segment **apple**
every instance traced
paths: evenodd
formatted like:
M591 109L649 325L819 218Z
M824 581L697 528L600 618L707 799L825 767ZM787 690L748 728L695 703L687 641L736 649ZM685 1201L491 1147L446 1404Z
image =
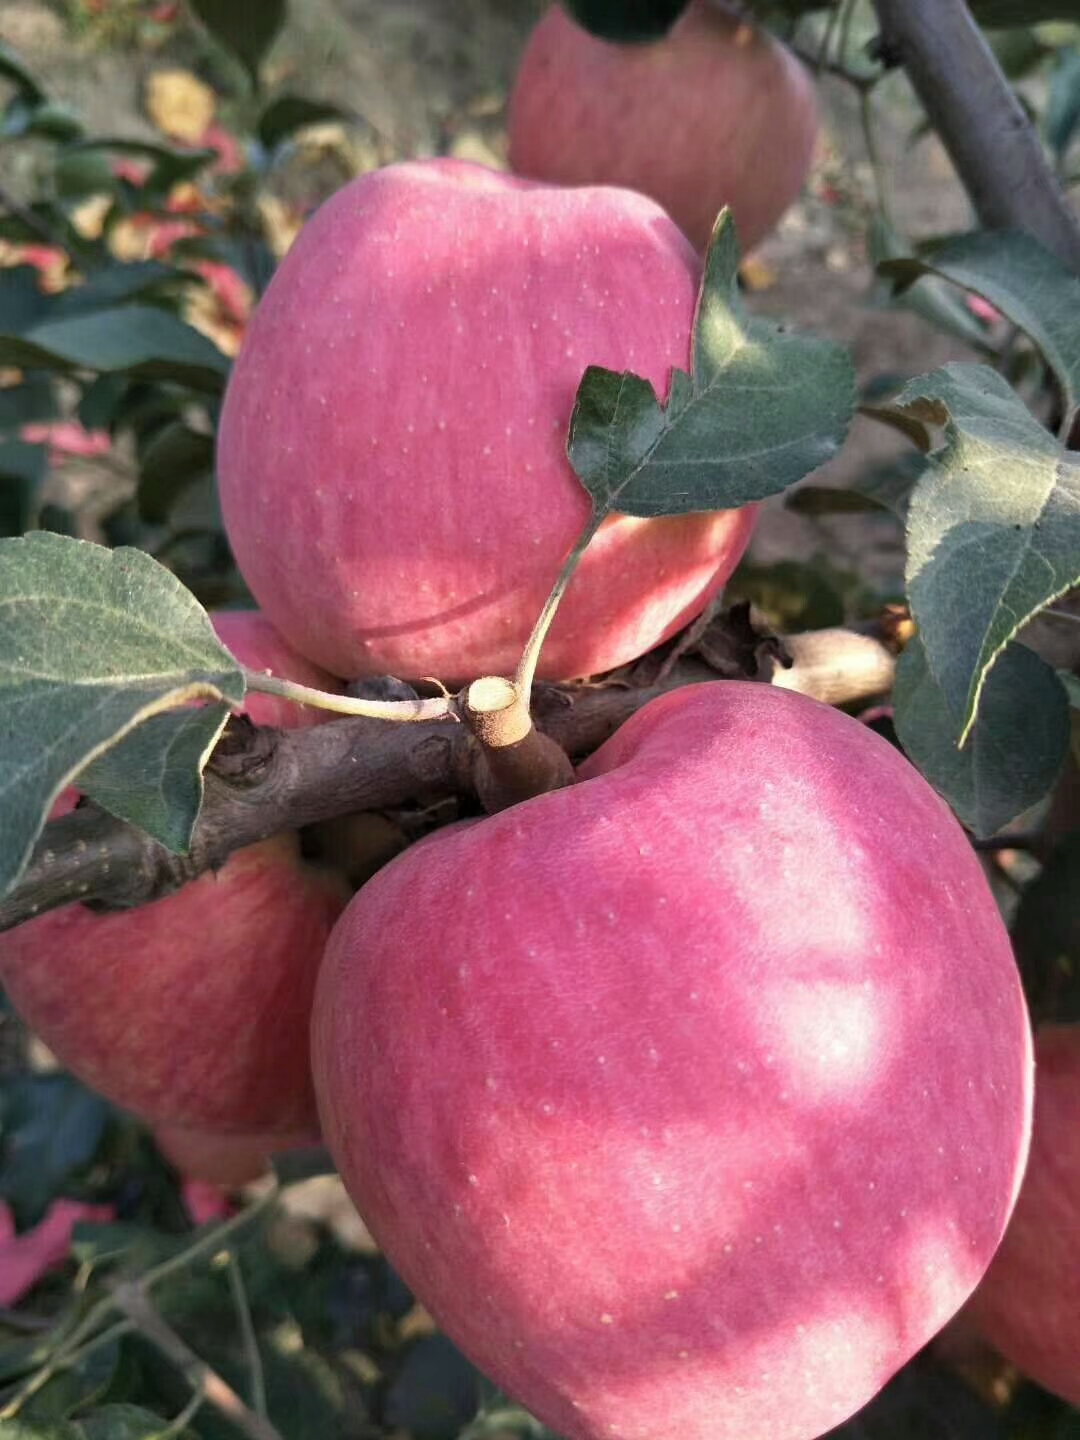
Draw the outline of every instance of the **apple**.
M797 197L809 171L818 130L816 94L810 73L777 39L710 0L692 0L666 36L652 44L617 44L594 37L555 4L533 30L519 67L508 108L509 160L516 173L564 185L612 184L638 190L659 202L699 250L706 248L718 211L730 205L744 252L759 243Z
M218 472L225 525L242 574L267 615L298 650L347 679L387 672L410 680L434 675L453 685L512 670L563 563L590 515L590 502L565 457L566 434L580 378L589 363L637 371L666 393L671 366L688 367L700 264L685 239L654 203L625 191L545 187L459 160L399 163L364 175L337 192L304 227L256 308L227 388L218 435ZM540 678L567 679L608 670L645 652L700 612L727 579L748 541L754 514L747 510L654 519L609 517L588 549L543 648Z
M317 1130L281 1134L243 1135L196 1130L175 1126L159 1126L154 1131L154 1141L159 1151L186 1181L199 1181L228 1190L235 1190L263 1177L270 1171L272 1154L320 1142Z
M1080 1025L1046 1025L1037 1032L1035 1042L1036 1072L1034 1123L1030 1159L1016 1209L998 1253L965 1314L1002 1355L1044 1387L1080 1407L1080 1098Z
M77 903L48 913L0 937L0 979L17 1011L65 1066L91 1087L150 1122L222 1133L318 1132L309 1065L308 1027L315 977L325 942L351 891L340 875L304 860L296 834L282 834L234 853L217 874L206 873L183 889L142 908L98 914ZM341 689L338 683L292 652L263 617L249 612L225 612L212 617L220 637L242 663L322 688ZM308 725L327 713L307 710L275 697L251 694L244 708L255 723L279 725ZM71 808L75 792L69 792L60 809Z
M761 684L715 681L652 700L579 769L579 783L430 837L394 860L358 892L334 929L317 985L312 1055L324 1137L360 1214L407 1284L457 1345L498 1385L567 1439L807 1440L860 1408L961 1306L981 1278L1007 1224L1026 1153L1032 1096L1028 1018L1008 939L976 857L946 806L894 748L841 712Z

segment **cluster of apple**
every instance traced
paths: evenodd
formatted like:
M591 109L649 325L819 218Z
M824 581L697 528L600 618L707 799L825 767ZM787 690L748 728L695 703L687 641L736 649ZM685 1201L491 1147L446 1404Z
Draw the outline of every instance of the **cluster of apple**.
M716 681L653 700L578 769L576 783L429 836L383 868L355 894L283 836L234 855L219 873L135 913L95 914L75 905L3 937L0 974L15 1004L73 1071L159 1128L177 1156L213 1144L220 1175L240 1179L272 1149L321 1131L363 1216L403 1276L454 1340L500 1385L573 1440L670 1434L809 1440L859 1409L975 1292L1008 1225L1029 1148L1032 1064L1028 1019L1008 939L975 854L949 810L896 750L841 712L763 685ZM571 188L436 159L389 166L345 186L308 223L255 312L229 384L218 437L222 508L237 560L264 615L218 615L218 631L241 663L324 689L382 673L456 683L511 672L590 507L564 451L567 420L586 364L637 372L664 394L672 367L688 368L704 211L682 223L636 190L579 184L605 178L648 188L647 175L568 172ZM618 70L646 97L668 64L683 89L714 38L752 116L763 66L784 79L766 118L786 165L762 165L734 135L722 147L733 167L714 203L731 202L751 241L784 209L805 170L814 127L810 85L783 50L695 4L661 47L628 55L582 36L556 8L538 30L514 98L512 158L534 172L570 110L543 100L554 51L612 67L611 83L582 82L581 99L619 103ZM542 651L540 675L571 680L622 665L676 632L722 588L750 537L748 510L655 519L608 517L585 553ZM310 713L255 695L247 711L256 724L309 724Z

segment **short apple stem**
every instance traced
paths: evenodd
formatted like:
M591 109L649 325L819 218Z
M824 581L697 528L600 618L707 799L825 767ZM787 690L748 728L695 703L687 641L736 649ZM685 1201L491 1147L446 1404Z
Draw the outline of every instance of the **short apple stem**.
M514 679L514 686L527 713L531 700L531 691L542 646L567 588L587 547L591 542L605 517L602 512L594 512L566 561L536 622L520 659Z
M527 702L516 682L493 676L476 680L458 697L461 713L479 745L473 768L473 777L479 799L488 813L495 813L522 801L574 783L574 771L567 754L550 738L534 727Z
M297 703L347 715L403 722L453 719L452 697L445 696L403 701L379 701L359 699L316 689L278 678L269 673L243 668L247 689L278 696Z

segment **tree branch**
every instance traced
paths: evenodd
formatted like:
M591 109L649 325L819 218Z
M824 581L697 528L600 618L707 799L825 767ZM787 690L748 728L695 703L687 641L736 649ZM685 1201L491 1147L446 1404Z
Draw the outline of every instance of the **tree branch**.
M204 799L189 856L176 856L142 832L89 803L46 825L21 880L0 902L0 932L75 900L113 909L140 906L175 890L206 871L221 868L230 853L277 833L352 813L428 805L452 795L475 795L474 769L478 748L466 725L451 721L398 724L364 718L348 718L301 730L281 732L234 718L206 770ZM766 681L833 704L862 702L889 691L895 662L887 624L867 628L874 633L843 629L812 632L777 641L752 629L744 608L737 608L693 634L693 645L672 641L668 659L653 655L596 684L538 685L533 696L533 722L575 761L593 752L648 700L682 685L725 678Z
M982 224L987 229L1016 229L1030 234L1074 272L1080 275L1080 227L1051 169L1032 126L964 0L872 0L881 29L881 58L903 65L934 127L945 145Z

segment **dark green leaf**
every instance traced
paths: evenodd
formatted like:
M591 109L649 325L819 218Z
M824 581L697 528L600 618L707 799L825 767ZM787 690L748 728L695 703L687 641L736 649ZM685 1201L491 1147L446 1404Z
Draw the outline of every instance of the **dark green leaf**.
M401 1368L387 1394L384 1416L386 1423L394 1430L404 1430L415 1440L455 1440L464 1425L474 1417L480 1404L479 1376L476 1370L443 1334L432 1334L420 1338L408 1350Z
M0 268L0 325L8 335L18 335L24 333L47 318L50 308L50 299L40 288L38 271L33 266L22 264L8 268Z
M33 526L37 512L40 489L47 473L48 463L46 446L16 440L0 442L0 536L17 536Z
M568 455L600 516L612 510L635 516L658 516L737 507L782 491L832 458L843 442L856 404L851 359L838 344L786 333L779 326L744 314L737 290L738 246L731 217L726 210L719 220L708 255L695 324L693 377L673 371L669 401L662 407L647 381L590 366L581 382L570 428Z
M81 138L84 133L82 123L66 106L47 101L32 102L27 97L18 96L7 107L0 133L12 138L28 135L61 143L68 143Z
M910 759L948 801L961 820L981 838L994 833L1049 793L1061 769L1069 743L1069 711L1065 692L1054 671L1025 646L1015 642L1007 647L988 676L980 712L963 749L958 749L961 721L932 674L921 640L910 640L898 662L893 695L897 735Z
M895 403L897 409L944 428L945 442L932 456L911 498L908 519L907 591L933 676L959 726L961 744L975 717L982 687L997 655L1028 619L1080 580L1080 455L1068 451L1038 424L1005 380L987 367L956 363L913 381Z
M304 127L347 118L347 112L336 106L326 103L316 102L299 96L283 95L270 102L257 119L256 130L259 141L268 150L272 150Z
M174 315L149 306L130 304L35 325L23 335L0 335L0 365L62 369L80 369L105 373L124 372L136 378L169 380L216 394L223 388L230 361L209 339Z
M1012 925L1012 938L1034 1022L1080 1023L1080 829L1060 840L1040 873L1025 887Z
M159 429L140 454L139 511L142 518L149 523L164 523L168 520L173 501L180 491L212 471L214 446L212 436L194 431L182 421L176 420Z
M1070 413L1080 401L1080 277L1075 276L1032 238L1022 233L978 231L951 239L922 258L885 261L879 269L906 287L918 276L932 272L983 297L1029 336L1041 351L1062 386Z
M51 378L47 372L33 371L24 374L22 381L17 384L0 388L0 433L7 432L27 423L47 421L56 418L58 410L55 393Z
M689 0L564 0L564 6L579 24L592 33L608 40L625 43L640 43L658 40L664 36L686 6Z
M0 40L0 77L14 84L21 95L35 102L44 101L46 97L44 89L30 71L9 46Z
M1060 163L1069 147L1080 123L1080 51L1073 46L1060 50L1053 69L1042 123L1047 141Z
M93 1161L111 1112L106 1102L65 1073L39 1075L17 1075L7 1078L0 1089L0 1196L10 1205L19 1229L35 1225L68 1182Z
M1061 20L1076 21L1080 16L1080 7L1077 0L970 0L970 9L980 25L986 28L1004 28L1012 26L1027 26L1044 21Z
M78 418L87 430L111 429L122 402L133 385L127 376L122 374L100 375L89 383L84 390L77 407Z
M188 711L168 711L145 720L79 774L79 788L120 819L131 822L176 853L187 853L202 800L203 790L202 771L228 719L229 711L226 705L211 705Z
M48 319L54 321L93 311L105 310L160 291L166 286L184 282L188 278L182 270L155 260L129 263L114 262L94 270L85 281L66 290L51 304Z
M219 641L205 612L174 576L140 550L104 548L39 531L23 538L0 541L0 813L0 894L15 881L57 795L80 770L152 714L200 698L239 704L244 694L244 677Z
M175 1432L168 1428L169 1420L140 1406L128 1404L112 1404L99 1407L90 1413L82 1416L74 1423L79 1440L157 1440L167 1431L171 1440L183 1440L194 1433L188 1428Z
M78 141L59 152L53 167L53 181L56 193L65 201L74 202L96 194L109 194L116 189L116 178L106 155L97 149L86 148Z
M111 154L152 161L153 169L141 188L141 193L166 191L179 182L191 180L205 167L218 159L218 152L212 148L198 148L115 137L96 137L69 145L62 154L64 159L83 157L94 160L103 176L108 175L108 183L98 189L113 190L118 186L108 159Z
M785 498L785 507L798 514L815 517L858 513L877 512L888 509L884 502L862 493L858 489L807 485L793 490Z
M189 0L190 7L218 43L241 62L257 86L258 80L258 67L284 24L287 11L286 0Z

